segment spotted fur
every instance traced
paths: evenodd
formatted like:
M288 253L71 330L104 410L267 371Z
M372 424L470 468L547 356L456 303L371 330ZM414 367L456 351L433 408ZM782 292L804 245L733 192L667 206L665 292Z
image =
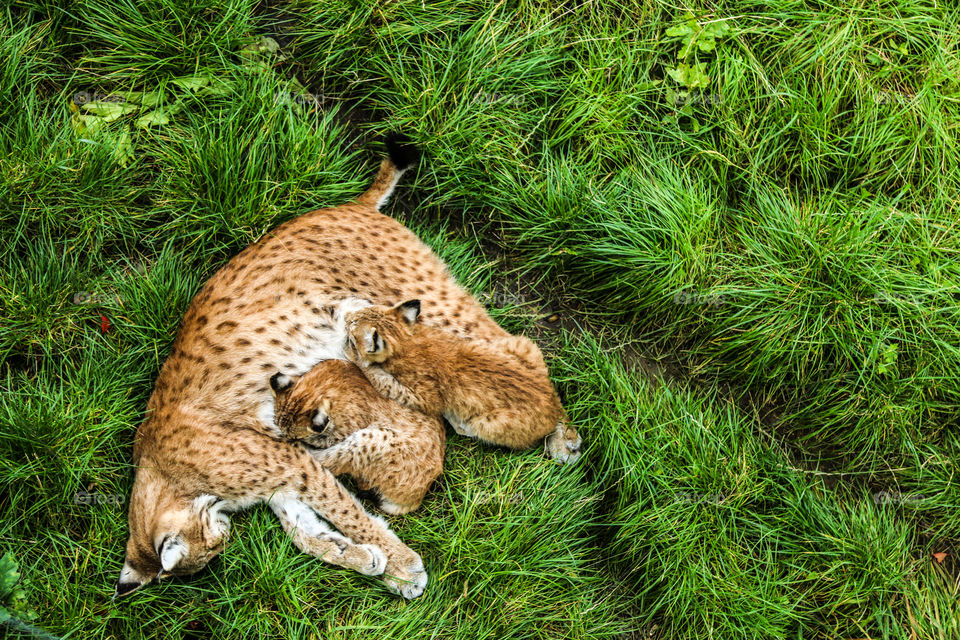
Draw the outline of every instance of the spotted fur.
M335 475L348 474L355 478L362 489L379 493L381 509L390 514L406 513L419 507L430 485L441 474L444 456L445 431L440 420L404 407L378 393L354 364L341 360L328 360L318 364L301 377L276 374L270 380L275 394L275 421L285 438L302 442L316 449L313 453L314 458Z
M515 449L525 449L548 436L547 447L555 457L569 463L579 456L580 438L572 427L550 380L540 351L532 341L521 336L506 336L484 341L465 339L419 321L421 302L413 299L395 306L375 305L343 312L348 341L347 356L358 365L374 387L384 395L424 414L445 417L459 434Z
M137 470L130 503L126 560L117 584L117 595L124 595L159 577L196 572L222 549L229 533L229 513L262 502L269 504L299 548L326 561L373 575L383 573L388 587L410 598L422 593L428 579L419 555L402 543L383 520L370 514L300 445L280 440L273 416L274 404L268 381L273 372L300 376L321 360L344 357L345 327L339 309L360 308L369 304L390 304L416 297L423 301L421 321L462 337L494 341L509 337L453 279L437 256L403 225L378 212L412 155L401 153L403 143L395 141L389 158L384 160L373 186L354 203L308 212L276 228L237 255L208 280L192 300L156 383L135 439L134 460Z

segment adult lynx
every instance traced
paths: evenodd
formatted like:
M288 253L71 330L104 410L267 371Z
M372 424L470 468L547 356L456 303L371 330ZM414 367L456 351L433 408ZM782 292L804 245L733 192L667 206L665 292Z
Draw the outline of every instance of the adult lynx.
M345 330L339 309L350 309L349 297L385 305L416 297L423 301L422 320L468 338L495 339L507 336L476 301L456 284L435 254L397 221L378 213L403 171L416 161L416 150L400 141L388 140L389 158L384 160L374 184L354 203L308 212L274 229L239 254L213 276L192 300L148 404L147 416L135 435L134 460L137 470L129 511L130 538L116 593L122 596L157 578L196 572L221 550L229 530L228 513L262 502L269 504L299 548L328 562L373 575L384 572L386 585L407 597L417 597L426 586L427 577L420 557L397 538L382 519L371 515L300 445L281 441L273 420L274 401L267 381L274 372L300 376L321 360L344 357ZM340 531L333 532L320 517Z

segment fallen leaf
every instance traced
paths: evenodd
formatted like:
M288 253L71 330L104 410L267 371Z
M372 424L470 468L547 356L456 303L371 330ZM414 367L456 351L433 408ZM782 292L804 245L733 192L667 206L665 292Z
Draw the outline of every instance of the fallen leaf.
M129 103L124 103L100 101L94 101L83 105L83 108L92 114L100 117L106 122L110 122L117 119L126 114L137 110L137 106Z
M152 108L157 106L165 98L162 90L146 92L141 96L140 105L145 108Z
M164 110L159 109L151 111L140 117L135 122L136 126L145 129L153 125L164 125L169 124L170 119L167 113Z
M204 75L196 75L194 76L188 76L172 80L172 83L188 91L196 91L210 84L210 76Z
M101 332L105 334L109 332L110 324L109 319L104 315L100 315L101 323Z
M214 77L209 84L200 88L196 92L198 96L216 96L220 97L228 95L234 92L234 84L232 81Z
M944 552L936 552L938 553L933 553L932 556L937 562L937 564L942 564L948 554Z
M130 161L134 160L134 150L132 142L131 133L128 126L116 137L116 145L113 152L114 159L123 167L126 167Z
M76 134L81 135L85 133L92 132L104 123L104 119L98 116L88 115L77 113L71 120L71 124Z

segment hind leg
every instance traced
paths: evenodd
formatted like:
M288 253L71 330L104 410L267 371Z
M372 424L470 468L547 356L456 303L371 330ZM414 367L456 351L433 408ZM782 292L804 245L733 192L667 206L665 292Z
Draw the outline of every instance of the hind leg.
M326 449L310 452L314 459L335 475L346 474L351 475L363 490L375 490L380 496L380 508L388 514L397 515L415 510L420 504L427 488L421 485L423 479L416 469L411 469L408 461L420 459L424 453L407 438L388 428L369 427L352 433L340 443Z
M459 420L454 416L446 416L457 433L489 443L520 450L529 448L545 437L545 451L551 458L563 463L573 463L580 457L581 439L576 430L562 421L551 428L541 423L531 423L519 412L512 410L496 410L468 421Z
M509 336L490 341L496 348L515 356L528 365L546 371L547 369L542 353L538 346L531 340L524 336L509 335Z
M498 409L466 421L453 416L444 415L458 434L477 439L487 443L520 450L529 448L550 433L542 428L541 424L533 423L519 411L508 409Z

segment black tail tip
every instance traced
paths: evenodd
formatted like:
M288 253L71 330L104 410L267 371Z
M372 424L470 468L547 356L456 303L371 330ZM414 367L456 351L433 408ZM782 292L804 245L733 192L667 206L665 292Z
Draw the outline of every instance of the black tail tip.
M392 132L387 135L385 142L390 159L399 171L403 171L410 168L418 162L421 155L420 151L406 135L396 132Z

